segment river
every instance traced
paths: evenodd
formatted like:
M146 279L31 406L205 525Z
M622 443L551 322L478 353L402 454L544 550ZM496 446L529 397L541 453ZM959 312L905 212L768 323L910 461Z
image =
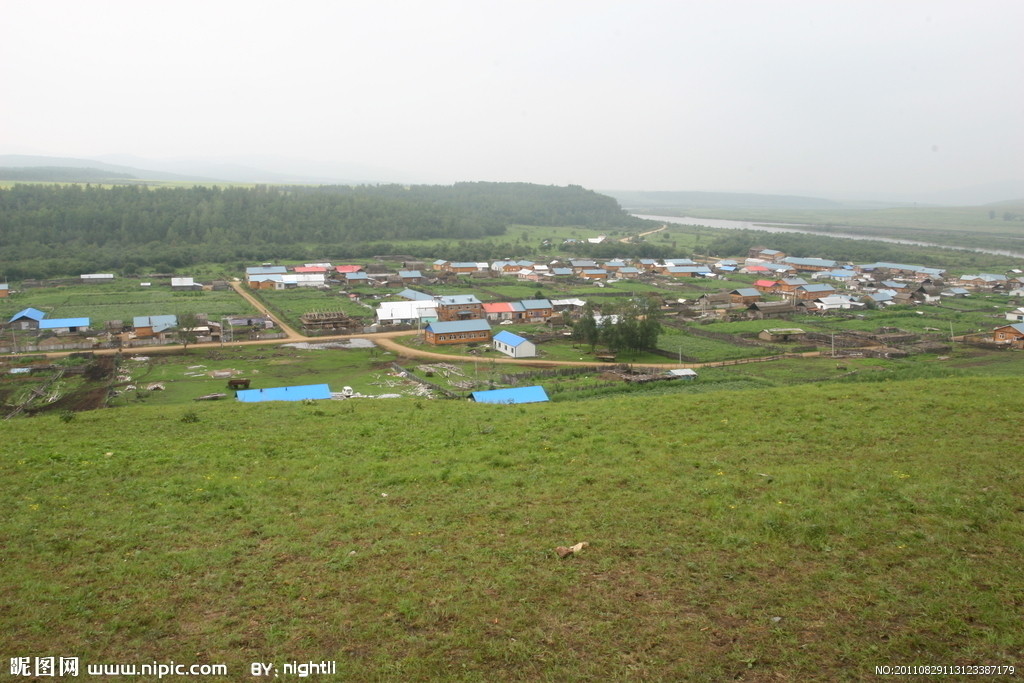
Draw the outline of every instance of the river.
M732 220L631 214L638 218L666 223L694 226L701 226L718 229L754 230L775 233L799 233L830 237L886 242L898 244L961 250L1024 259L1024 253L980 248L972 248L902 239L861 235L848 233L815 230L814 226L801 224L753 222Z

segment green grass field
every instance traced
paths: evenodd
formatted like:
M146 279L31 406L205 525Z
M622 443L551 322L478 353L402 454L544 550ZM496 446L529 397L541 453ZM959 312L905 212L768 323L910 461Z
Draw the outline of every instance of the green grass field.
M212 320L228 315L249 315L257 312L233 291L173 292L167 281L161 283L155 282L149 287L141 287L138 280L119 279L111 283L22 289L16 296L0 299L0 318L5 322L15 313L31 306L46 313L48 318L89 317L94 327L102 328L108 320L121 320L130 325L134 316L165 315L176 315L184 313L207 313Z
M111 403L115 406L133 405L142 400L148 405L169 406L189 403L197 397L217 393L226 393L228 399L233 399L234 391L227 388L227 377L218 377L213 374L232 372L231 377L251 379L251 389L327 383L336 393L348 385L361 394L372 395L392 392L381 384L387 372L385 364L394 357L377 349L341 349L305 350L280 346L237 346L227 345L218 349L193 349L184 354L157 354L140 361L126 360L122 365L131 375L133 384L143 389L158 382L164 390L127 392Z
M865 680L881 665L1022 665L1024 584L1019 565L1024 548L1018 378L804 386L706 395L636 396L565 404L497 406L435 401L356 401L303 404L146 406L83 413L65 423L55 415L7 422L0 466L3 559L0 649L7 656L78 656L84 665L105 662L226 663L231 681L246 678L252 661L335 660L343 680ZM563 560L554 549L583 541L590 546Z

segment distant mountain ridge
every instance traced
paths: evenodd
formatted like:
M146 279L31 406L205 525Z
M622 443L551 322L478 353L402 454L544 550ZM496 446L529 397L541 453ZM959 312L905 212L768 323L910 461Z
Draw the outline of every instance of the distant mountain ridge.
M30 155L0 155L0 169L5 168L27 169L34 168L89 169L108 172L110 178L171 181L211 181L216 179L210 178L204 178L143 169L127 166L112 164L92 159L38 156ZM94 177L82 181L97 181Z
M0 166L0 181L46 182L67 183L95 182L102 183L109 181L121 182L135 180L136 176L126 173L120 173L89 167L46 166L20 167L6 167Z
M126 155L106 155L97 159L27 155L0 155L0 168L14 168L21 169L47 167L70 169L94 169L117 175L111 177L128 177L142 181L146 180L176 182L211 182L352 185L413 182L401 173L386 169L352 164L304 162L276 157L241 157L239 161L191 159L164 160L148 159ZM81 182L95 182L95 174L90 173L90 177L82 177ZM63 178L62 182L75 182Z

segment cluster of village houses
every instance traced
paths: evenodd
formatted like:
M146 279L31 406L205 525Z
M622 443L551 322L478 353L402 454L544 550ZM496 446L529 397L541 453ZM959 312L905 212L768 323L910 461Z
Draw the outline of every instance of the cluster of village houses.
M524 322L556 322L585 305L581 299L548 300L544 299L483 303L472 295L435 296L414 290L415 285L442 284L461 278L513 277L525 282L550 283L563 279L590 282L599 287L618 280L670 281L695 278L708 281L706 293L692 300L666 300L665 309L704 315L714 312L745 310L752 317L784 317L791 314L938 302L947 297L963 297L975 292L999 292L1024 297L1024 272L969 274L951 277L941 269L899 263L844 264L825 258L799 258L765 247L753 247L744 259L724 259L702 264L689 259L614 259L601 262L590 259L571 259L542 263L524 260L502 260L491 263L436 261L429 264L409 259L397 272L376 272L371 266L312 263L296 266L263 265L246 268L246 284L253 289L328 288L332 285L405 288L391 301L385 301L375 310L379 326L416 325L422 329L425 341L432 344L492 343L494 348L513 357L529 357L537 354L533 342L504 330L494 335L491 326ZM49 337L93 332L89 318L47 318L43 312L29 308L14 314L6 324L8 328L39 331ZM127 336L121 340L167 341L178 326L174 315L137 316L130 326L111 320L104 328ZM258 329L273 326L270 320L256 317L209 320L200 315L201 326L193 330L200 341L221 340L224 326ZM1024 348L1024 307L1006 313L1007 324L992 331L993 342ZM758 276L751 286L725 291L712 291L711 281L725 279L736 273ZM189 277L172 278L171 287L178 291L227 288L227 282L200 283ZM112 274L81 275L82 282L110 281ZM9 285L0 285L0 298L10 295Z

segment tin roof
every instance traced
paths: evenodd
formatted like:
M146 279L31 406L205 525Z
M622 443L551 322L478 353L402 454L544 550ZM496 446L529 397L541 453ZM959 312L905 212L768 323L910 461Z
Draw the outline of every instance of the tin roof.
M457 305L478 304L482 303L474 295L468 294L466 295L454 295L437 297L438 303L442 305Z
M89 327L91 320L87 317L80 318L46 319L39 321L39 330L77 327Z
M299 401L309 399L331 399L330 385L324 384L308 385L259 389L240 390L236 394L237 400L244 402L287 401Z
M528 341L527 339L513 333L503 330L493 336L493 341L500 342L512 347L516 347Z
M538 402L548 402L549 398L543 387L539 386L524 387L472 392L471 396L474 401L482 403L507 404L514 404Z
M470 332L491 331L491 326L486 320L478 319L472 319L461 321L435 322L430 323L425 329L436 334L442 334L462 332Z
M133 318L133 328L147 327L151 327L155 333L177 326L177 319L175 315L157 315L155 316L137 316Z
M13 322L22 318L27 318L38 322L45 317L45 313L34 308L26 308L13 315L8 322Z
M413 300L433 300L432 296L428 294L407 288L397 295L406 299Z

